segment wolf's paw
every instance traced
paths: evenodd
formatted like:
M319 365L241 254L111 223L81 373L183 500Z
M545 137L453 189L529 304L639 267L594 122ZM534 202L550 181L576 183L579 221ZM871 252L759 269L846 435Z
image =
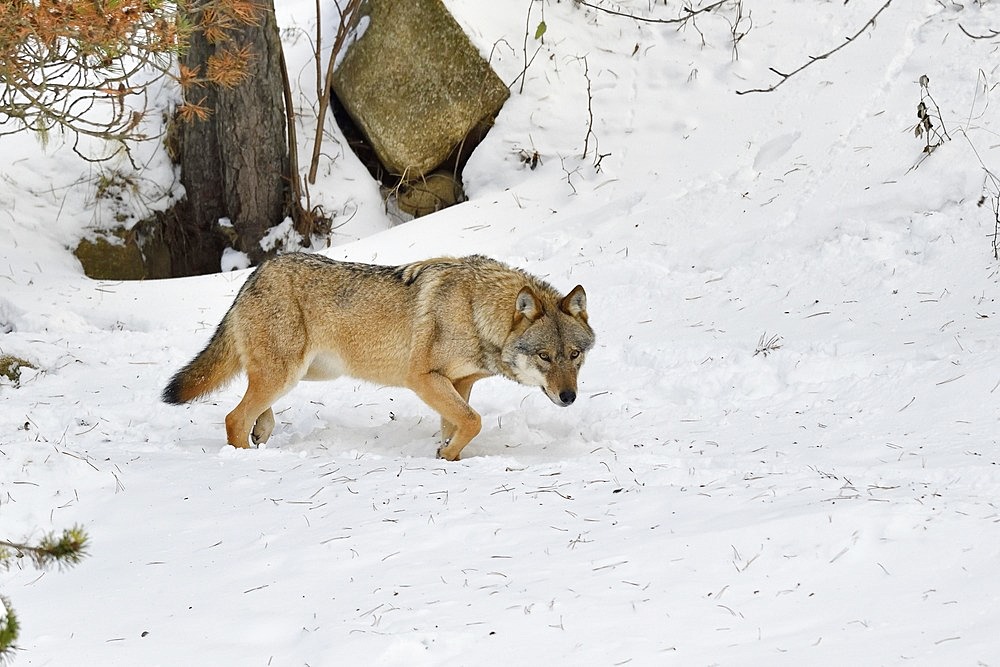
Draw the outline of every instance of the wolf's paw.
M266 443L272 433L275 426L275 422L272 410L268 409L257 418L251 432L250 437L254 445L258 445Z
M447 443L440 445L437 451L437 457L446 460L451 461L455 461L459 460L459 453L449 451Z

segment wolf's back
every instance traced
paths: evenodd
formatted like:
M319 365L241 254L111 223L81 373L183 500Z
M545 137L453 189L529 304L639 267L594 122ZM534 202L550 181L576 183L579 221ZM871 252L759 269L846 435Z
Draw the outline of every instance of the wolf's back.
M231 329L230 314L227 314L205 348L190 362L175 374L163 391L162 398L165 402L173 404L182 404L208 393L222 386L241 370L241 362L235 346Z

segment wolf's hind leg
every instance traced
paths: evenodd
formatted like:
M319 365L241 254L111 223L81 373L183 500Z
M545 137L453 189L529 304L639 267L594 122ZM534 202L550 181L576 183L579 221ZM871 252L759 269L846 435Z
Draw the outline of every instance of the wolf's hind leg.
M251 432L251 440L256 445L266 443L273 431L275 424L273 409L269 408L258 416Z
M227 443L238 448L248 448L252 429L255 443L266 441L274 427L274 419L271 405L295 384L297 378L287 375L276 383L273 378L277 375L272 368L269 373L257 370L247 372L248 386L244 397L234 410L226 416Z

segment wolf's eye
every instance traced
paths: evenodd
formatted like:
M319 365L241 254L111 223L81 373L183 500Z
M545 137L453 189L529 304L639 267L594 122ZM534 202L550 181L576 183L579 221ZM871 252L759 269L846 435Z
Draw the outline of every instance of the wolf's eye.
M550 362L552 360L551 359L550 355L546 352L540 352L539 351L538 356L542 361L546 362Z
M578 350L572 350L570 353L570 359L574 360L578 358L580 355L580 351Z

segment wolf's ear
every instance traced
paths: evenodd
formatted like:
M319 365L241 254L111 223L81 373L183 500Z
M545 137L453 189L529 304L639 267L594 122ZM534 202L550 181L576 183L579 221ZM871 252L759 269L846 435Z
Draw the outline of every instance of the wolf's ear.
M538 319L542 314L542 310L537 297L529 286L524 286L517 296L515 303L516 314L517 314L531 321Z
M577 285L568 295L564 297L560 303L560 309L567 314L581 319L587 321L586 302L586 294L582 285Z

